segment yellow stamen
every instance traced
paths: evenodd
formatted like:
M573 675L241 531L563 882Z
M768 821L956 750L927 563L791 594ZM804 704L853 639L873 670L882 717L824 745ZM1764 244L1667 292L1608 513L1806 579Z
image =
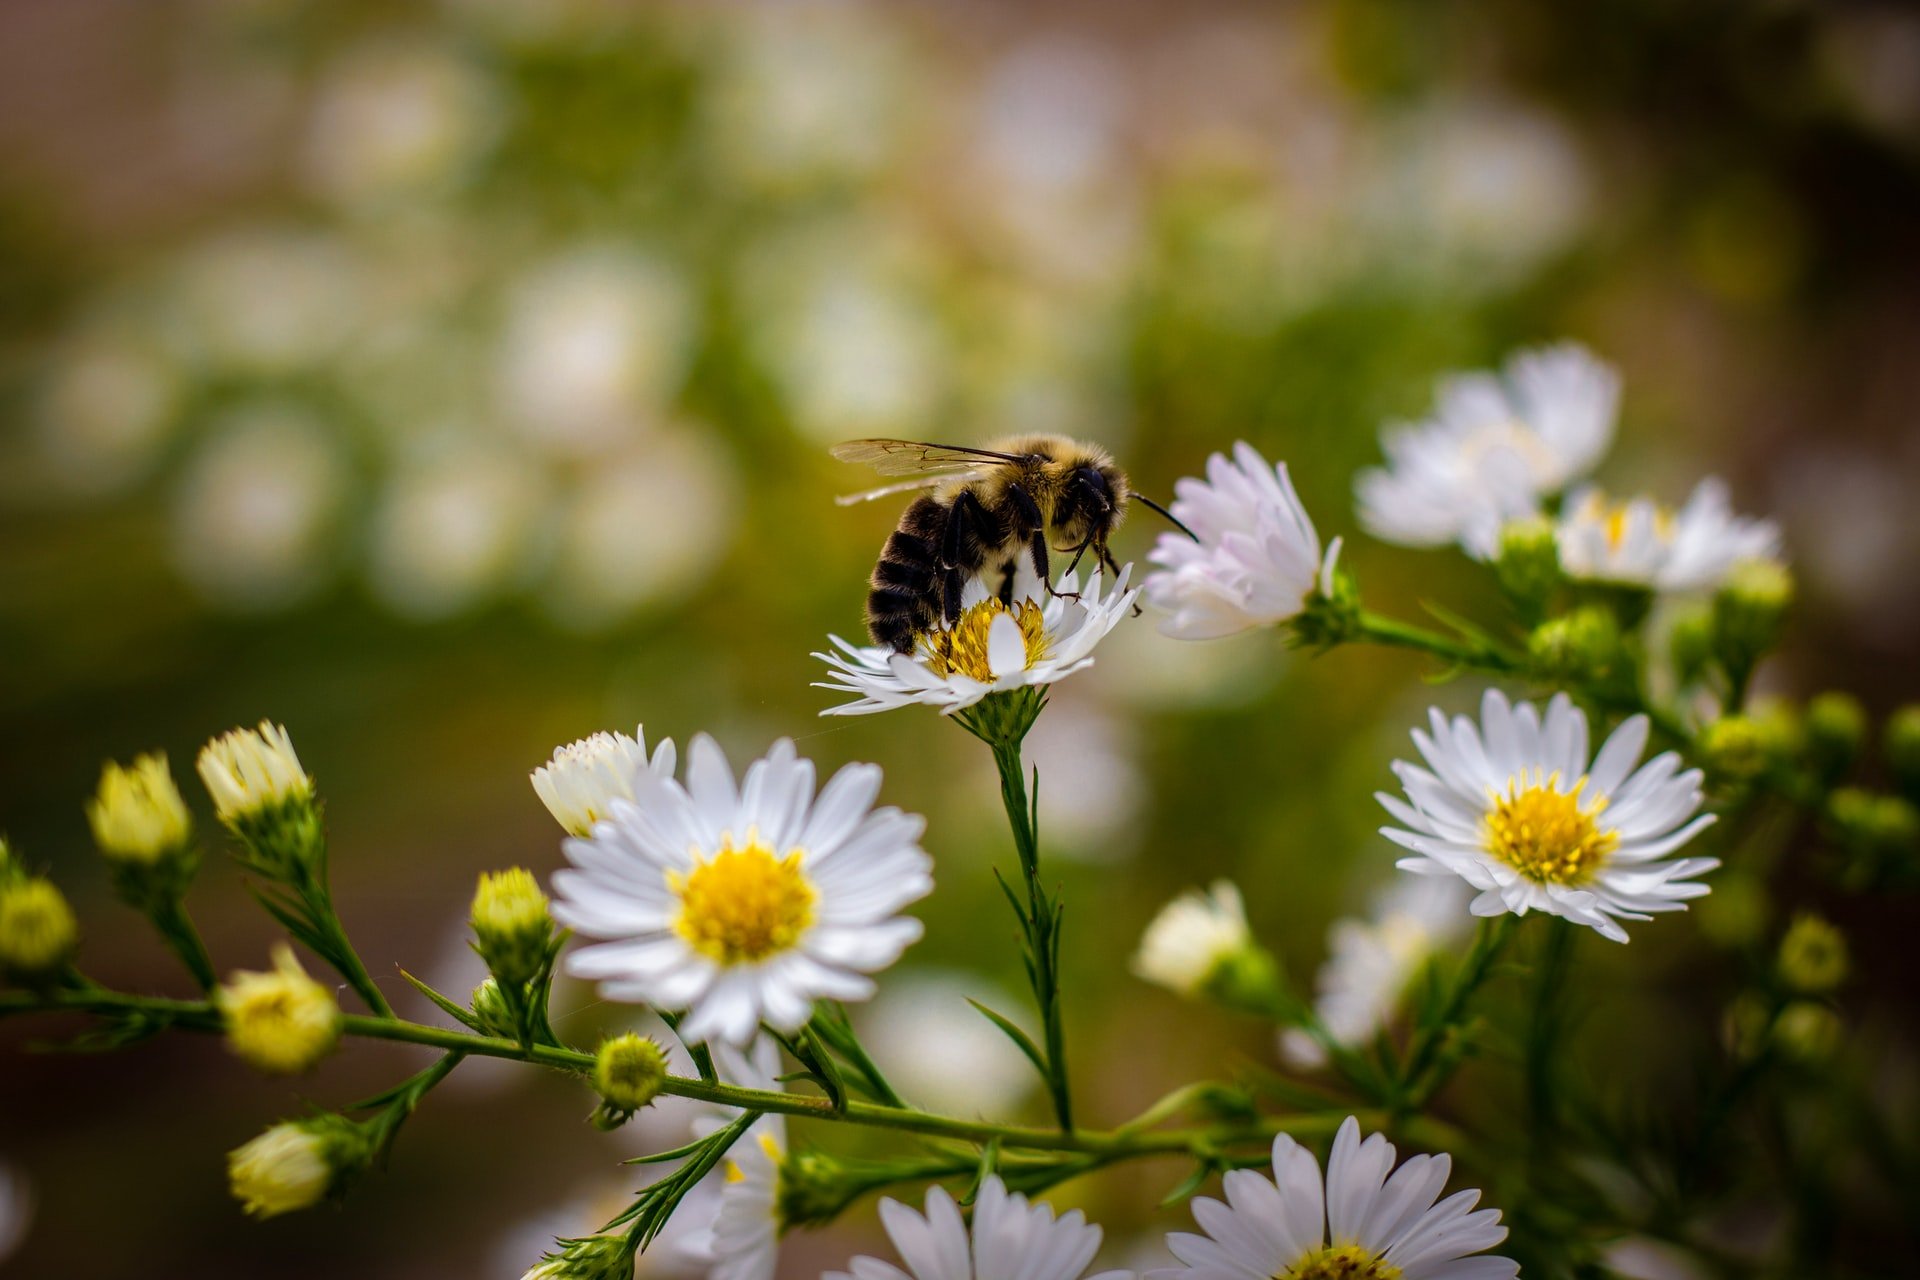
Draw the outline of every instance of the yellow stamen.
M1536 769L1530 781L1525 771L1509 780L1506 795L1490 791L1493 807L1484 820L1488 850L1535 882L1577 886L1592 880L1619 842L1617 832L1601 830L1596 819L1607 803L1604 797L1583 810L1579 798L1589 779L1581 777L1571 791L1560 791L1558 772L1542 779Z
M1042 609L1033 600L1023 600L1010 609L997 598L991 598L969 607L950 630L923 633L919 639L920 650L936 673L945 678L957 672L983 683L991 683L1000 674L993 671L988 660L988 639L994 620L1003 615L1011 615L1019 626L1025 649L1024 669L1029 669L1045 656L1048 646Z
M790 948L812 922L816 892L801 870L805 852L795 849L780 859L752 834L744 847L727 846L710 860L700 861L686 874L668 872L668 885L682 901L675 931L699 952L725 965L756 961Z
M1273 1280L1400 1280L1401 1270L1359 1245L1344 1245L1317 1250L1277 1275Z

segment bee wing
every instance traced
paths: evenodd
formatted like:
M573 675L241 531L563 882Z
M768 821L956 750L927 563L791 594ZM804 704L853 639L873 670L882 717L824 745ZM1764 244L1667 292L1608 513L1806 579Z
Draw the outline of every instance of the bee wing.
M861 492L835 496L835 504L841 506L851 506L900 493L935 487L961 472L927 475Z
M944 475L967 470L977 470L989 465L1022 463L1024 459L1016 455L972 448L893 439L862 439L843 442L832 447L831 453L838 460L870 466L881 475L900 476L935 474Z

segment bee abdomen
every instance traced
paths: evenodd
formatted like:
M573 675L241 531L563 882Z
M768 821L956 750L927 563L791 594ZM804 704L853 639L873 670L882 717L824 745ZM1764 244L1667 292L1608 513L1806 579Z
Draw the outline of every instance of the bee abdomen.
M869 632L874 642L904 653L912 651L916 635L930 628L939 615L937 575L939 565L933 548L924 537L898 529L889 538L872 573L866 611Z

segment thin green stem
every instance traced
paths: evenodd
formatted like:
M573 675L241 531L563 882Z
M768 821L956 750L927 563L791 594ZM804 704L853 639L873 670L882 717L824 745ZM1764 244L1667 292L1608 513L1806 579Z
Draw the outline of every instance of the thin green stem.
M1419 1110L1444 1084L1450 1073L1442 1052L1454 1043L1467 1011L1511 937L1518 918L1508 913L1482 921L1467 955L1462 959L1441 1002L1422 1020L1410 1046L1400 1078L1399 1094L1405 1109Z
M181 899L177 896L169 896L153 904L151 919L164 941L177 956L203 991L211 992L218 984L218 978L209 954Z
M670 1075L661 1089L664 1093L758 1112L848 1123L1025 1150L1079 1153L1121 1159L1170 1154L1211 1155L1225 1147L1267 1142L1280 1131L1307 1138L1331 1135L1346 1115L1345 1108L1286 1116L1264 1116L1243 1124L1155 1131L1060 1131L962 1118L853 1100L838 1112L827 1098L742 1087ZM343 1017L343 1030L348 1036L418 1045L454 1054L514 1060L582 1076L591 1073L595 1057L579 1051L415 1023L406 1020L353 1014ZM0 993L0 1017L65 1011L111 1018L138 1014L181 1030L220 1033L223 1019L211 1002L168 999L88 988L78 990ZM1389 1119L1379 1110L1357 1112L1363 1125L1381 1128Z
M1058 971L1060 910L1048 895L1040 879L1037 810L1027 788L1019 741L999 741L991 744L1000 776L1002 797L1020 863L1027 904L1022 918L1027 934L1029 976L1042 1022L1046 1083L1060 1128L1070 1132L1073 1126Z

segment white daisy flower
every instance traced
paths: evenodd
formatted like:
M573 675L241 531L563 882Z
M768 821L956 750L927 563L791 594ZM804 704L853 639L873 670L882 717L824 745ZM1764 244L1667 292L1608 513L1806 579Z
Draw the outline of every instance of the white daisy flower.
M573 868L555 872L553 914L561 923L602 943L572 952L565 967L575 977L598 980L603 998L689 1012L680 1029L687 1041L749 1042L761 1022L790 1033L806 1023L815 999L864 1000L875 991L868 974L890 965L923 931L919 921L895 913L932 890L931 860L918 844L925 820L890 807L874 808L882 771L867 764L845 766L815 795L815 768L784 739L748 768L739 787L717 743L703 734L693 740L684 784L646 769L635 774L633 800L617 799L589 837L564 841Z
M1232 460L1217 452L1208 459L1206 480L1183 478L1176 483L1171 513L1195 534L1162 533L1148 559L1162 568L1148 575L1143 587L1150 603L1171 615L1161 624L1163 633L1180 639L1213 639L1255 627L1279 623L1300 614L1314 595L1329 591L1341 540L1335 538L1322 557L1320 539L1294 488L1284 463L1271 465L1249 444L1236 443Z
M1573 578L1637 585L1675 593L1711 591L1719 586L1735 566L1749 560L1778 558L1781 548L1781 531L1772 520L1741 517L1732 511L1726 485L1713 477L1697 485L1686 504L1675 512L1645 497L1611 503L1599 489L1587 488L1570 497L1557 529L1562 567Z
M863 715L918 703L952 714L973 706L992 693L1052 684L1093 664L1092 650L1128 614L1139 591L1126 589L1132 566L1127 565L1108 589L1096 569L1082 592L1075 573L1064 574L1054 595L1048 595L1029 572L1016 581L1015 604L1005 605L976 577L965 590L961 617L953 627L923 634L915 654L900 654L887 647L860 647L830 635L839 652L814 654L833 668L832 680L815 686L858 696L858 700L828 709L824 714Z
M1362 471L1355 482L1361 522L1382 540L1412 546L1440 546L1457 542L1481 557L1492 555L1502 523L1538 513L1541 500L1588 473L1612 442L1619 395L1618 373L1576 344L1523 351L1509 360L1501 374L1475 372L1444 378L1437 391L1434 417L1418 424L1393 428L1382 434L1387 466Z
M1255 1170L1235 1170L1224 1175L1225 1202L1204 1197L1193 1200L1193 1215L1206 1234L1171 1233L1166 1242L1183 1266L1150 1273L1146 1280L1253 1280L1257 1277L1283 1277L1287 1280L1510 1280L1518 1274L1518 1263L1496 1256L1473 1256L1502 1242L1507 1234L1497 1210L1472 1210L1481 1193L1466 1189L1435 1203L1451 1173L1449 1155L1415 1155L1395 1169L1396 1149L1377 1133L1361 1142L1358 1121L1350 1116L1336 1133L1324 1181L1314 1156L1284 1133L1274 1140L1272 1180Z
M632 737L618 732L598 732L587 738L556 748L548 764L532 770L531 781L536 793L562 827L574 836L587 837L598 822L607 817L614 799L633 800L635 779L640 771L649 770L658 777L671 778L676 766L676 749L671 739L662 740L649 758L642 725Z
M784 1227L779 1210L781 1167L785 1158L785 1121L781 1114L763 1114L734 1144L720 1170L721 1182L708 1243L713 1262L711 1280L771 1280L777 1264L779 1239ZM725 1045L715 1045L715 1070L722 1080L744 1087L781 1092L779 1050L771 1039L763 1035L745 1053ZM726 1125L736 1113L730 1108L714 1108L714 1114L695 1120L695 1132L703 1137Z
M1098 1250L1103 1236L1100 1226L1088 1224L1078 1209L1057 1218L1047 1204L1030 1205L1024 1195L1008 1193L999 1176L990 1176L982 1181L974 1206L971 1233L950 1193L937 1186L928 1189L924 1215L889 1197L878 1206L884 1227L906 1267L865 1256L853 1258L848 1272L827 1272L821 1280L953 1280L976 1276L983 1280L1079 1280ZM1133 1280L1131 1271L1106 1271L1091 1280Z
M1329 932L1329 957L1317 975L1315 1012L1321 1024L1339 1044L1352 1047L1364 1045L1395 1016L1409 985L1430 959L1458 940L1466 931L1468 891L1464 884L1452 878L1415 877L1399 879L1390 889L1371 918L1336 920ZM1298 1067L1322 1066L1327 1055L1319 1041L1295 1027L1282 1033L1281 1053Z
M1707 894L1709 887L1692 879L1720 864L1713 858L1663 859L1715 820L1712 814L1694 816L1702 803L1700 770L1681 771L1680 755L1668 751L1635 770L1650 730L1645 716L1629 717L1590 760L1587 719L1564 693L1554 695L1543 719L1532 704L1512 705L1498 689L1485 694L1480 723L1431 710L1431 735L1415 729L1412 739L1431 769L1397 761L1392 765L1412 803L1381 793L1376 797L1406 829L1386 827L1382 833L1415 854L1397 865L1417 874L1460 877L1480 891L1469 909L1477 917L1539 910L1587 925L1612 940L1627 941L1617 919L1645 920L1651 912L1681 910L1683 901Z
M1147 927L1132 962L1132 971L1139 977L1190 998L1199 994L1218 970L1253 944L1241 894L1232 881L1218 880L1207 891L1190 890L1167 904Z

